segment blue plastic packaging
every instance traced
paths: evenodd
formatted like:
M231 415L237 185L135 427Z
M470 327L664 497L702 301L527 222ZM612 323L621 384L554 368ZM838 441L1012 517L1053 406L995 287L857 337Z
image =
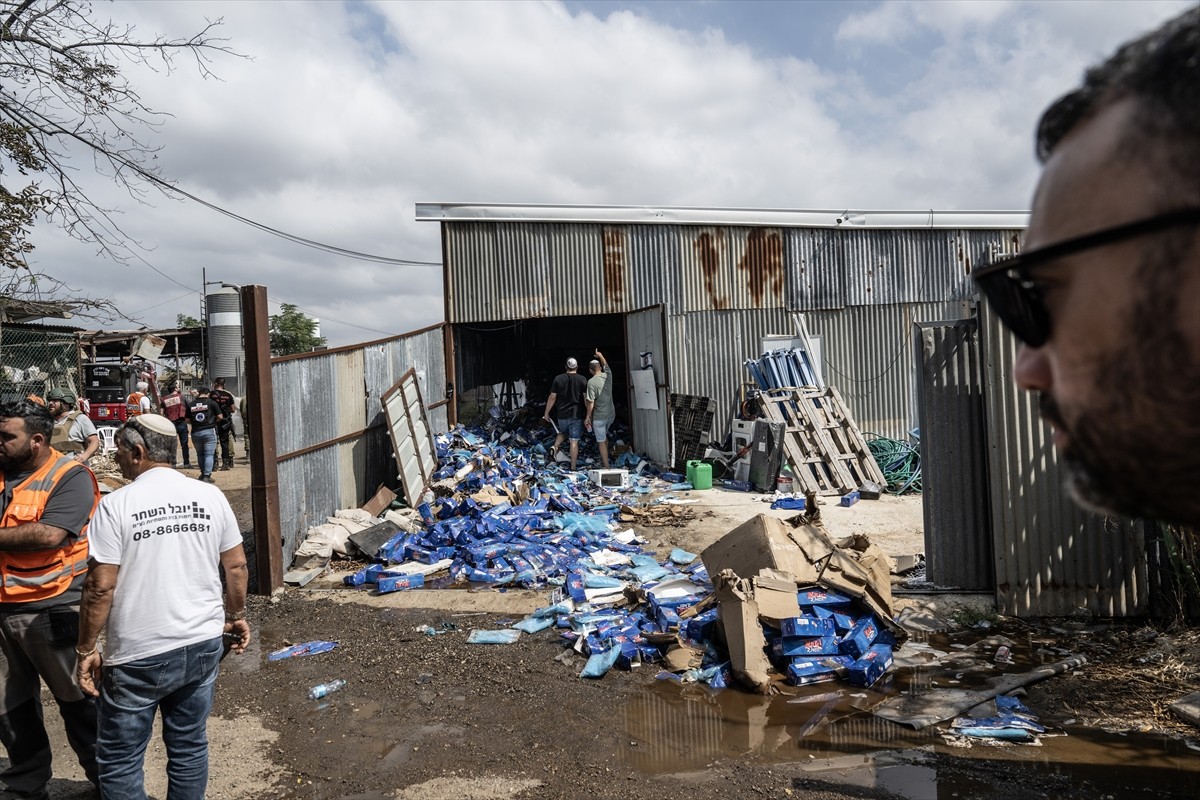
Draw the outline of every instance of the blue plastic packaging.
M519 640L521 634L521 630L511 629L489 630L476 629L471 631L467 638L467 642L473 644L512 644Z
M805 616L786 618L781 621L781 632L784 637L820 637L832 635L836 632L833 620L829 619L823 619Z
M620 646L614 646L605 651L592 654L578 676L582 678L601 678L613 667L620 656L621 650Z
M276 661L297 656L305 656L327 652L337 647L339 643L328 641L313 641L288 647L273 652L268 655L268 661Z
M843 639L841 643L842 652L857 659L862 657L874 643L878 635L879 627L873 615L868 614L860 619Z

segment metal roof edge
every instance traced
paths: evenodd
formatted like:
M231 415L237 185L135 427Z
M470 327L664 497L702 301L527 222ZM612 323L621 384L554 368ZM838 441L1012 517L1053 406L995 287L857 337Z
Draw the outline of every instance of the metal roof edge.
M649 224L759 226L833 228L843 227L883 229L988 229L1021 230L1028 226L1029 213L1025 211L958 211L916 210L700 208L686 207L451 203L419 202L414 205L416 221L465 222L496 221L525 222L616 224L622 223Z

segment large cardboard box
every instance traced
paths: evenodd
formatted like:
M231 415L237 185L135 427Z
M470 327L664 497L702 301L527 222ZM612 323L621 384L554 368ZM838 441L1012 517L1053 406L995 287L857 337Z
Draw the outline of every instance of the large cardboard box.
M721 624L735 677L746 686L764 694L772 690L771 664L766 656L762 622L777 627L780 620L799 615L796 587L818 585L860 600L883 625L902 637L904 632L893 621L889 571L883 565L887 558L873 546L867 547L858 558L834 544L821 529L808 525L793 526L786 521L760 514L730 532L702 552L701 558L715 585Z
M761 514L739 526L703 551L701 557L710 577L728 568L741 578L753 578L765 570L772 570L776 578L780 572L794 579L797 585L821 585L864 601L884 625L890 625L893 616L890 575L883 552L872 546L856 559L849 551L841 549L819 528L809 525L794 526L784 520Z

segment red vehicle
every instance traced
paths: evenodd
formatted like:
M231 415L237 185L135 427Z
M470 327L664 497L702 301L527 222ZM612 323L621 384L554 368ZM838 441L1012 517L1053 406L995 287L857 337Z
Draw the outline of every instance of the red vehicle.
M137 381L147 379L150 386L146 393L157 407L157 389L152 369L144 371L138 365L116 362L106 363L87 363L83 365L84 382L83 393L89 405L88 416L97 425L121 425L128 419L127 398L135 390Z

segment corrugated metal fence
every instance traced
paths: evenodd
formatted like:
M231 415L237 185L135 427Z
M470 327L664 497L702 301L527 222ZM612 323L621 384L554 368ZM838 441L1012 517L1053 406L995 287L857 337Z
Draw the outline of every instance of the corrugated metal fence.
M1150 596L1142 523L1085 512L1069 498L1048 427L1037 412L1037 396L1020 389L1013 381L1016 341L982 305L979 319L921 326L915 358L922 367L922 460L924 472L925 537L929 579L939 585L970 589L994 589L999 613L1017 616L1063 616L1083 607L1100 616L1136 616L1146 612Z
M980 324L983 333L986 424L990 457L988 468L993 531L997 605L1000 613L1019 616L1061 616L1082 607L1102 616L1135 616L1145 613L1149 601L1143 525L1139 522L1085 512L1068 497L1049 430L1037 411L1037 395L1020 390L1013 382L1013 369L1017 348L1015 339L983 305Z
M447 429L447 402L442 399L446 384L443 324L396 337L327 351L273 359L271 365L276 433L280 516L285 566L310 526L321 523L337 509L361 506L382 483L395 488L397 473L380 397L410 368L414 369L428 408L430 428L436 433Z

